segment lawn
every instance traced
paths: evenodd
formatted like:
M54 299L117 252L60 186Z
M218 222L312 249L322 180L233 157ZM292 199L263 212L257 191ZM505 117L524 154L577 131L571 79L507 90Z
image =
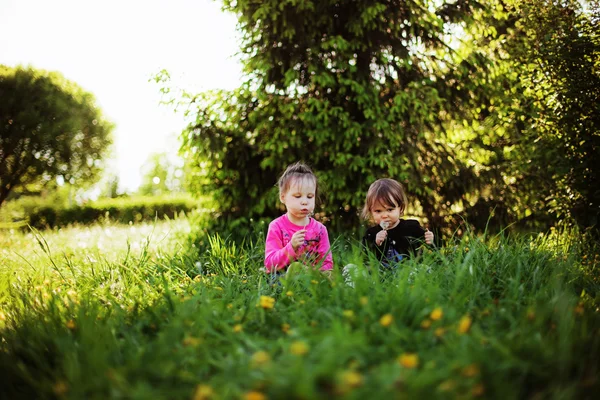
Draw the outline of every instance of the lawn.
M536 237L466 236L403 264L393 273L372 269L349 287L337 271L330 280L315 271L274 283L261 272L263 245L260 237L236 245L219 236L207 237L204 244L191 250L186 237L192 229L185 219L139 225L102 225L25 233L17 231L0 233L0 398L226 399L433 398L593 398L600 388L600 320L598 288L598 248L570 230L556 230ZM333 252L336 269L350 262L369 268L370 260L364 260L356 243L342 236L334 240Z

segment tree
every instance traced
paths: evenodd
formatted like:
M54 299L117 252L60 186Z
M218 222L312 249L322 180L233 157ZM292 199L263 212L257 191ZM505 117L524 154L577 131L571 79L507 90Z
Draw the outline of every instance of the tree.
M103 160L112 142L111 132L114 126L104 119L92 95L58 73L22 67L13 68L0 65L0 205L5 201L10 193L19 187L22 191L32 187L41 187L56 178L72 184L83 185L92 183L103 169Z
M475 139L469 141L474 149L484 150L487 160L482 167L494 169L497 174L488 176L490 184L481 198L484 212L491 204L512 217L504 222L520 221L529 225L554 224L557 216L575 222L581 227L597 226L600 213L600 192L594 182L598 181L597 166L600 155L600 35L597 27L600 16L599 3L570 0L533 2L520 0L506 0L503 7L506 19L488 19L487 26L496 32L488 42L478 41L478 52L485 52L491 73L486 76L485 90L473 98L478 106L471 108L480 115L473 115Z
M176 161L170 159L169 154L165 152L155 153L150 155L142 167L142 182L138 191L141 195L158 195L184 191L184 170L182 165Z
M522 39L513 45L514 59L521 62L527 97L535 105L536 113L532 114L531 125L536 127L526 132L530 138L528 152L530 156L525 164L529 176L533 176L540 191L546 195L545 202L548 210L555 216L572 218L581 228L595 227L598 231L600 215L600 178L597 167L600 162L600 29L600 5L597 1L589 2L587 12L582 6L582 2L574 0L563 0L559 2L546 1L533 5L526 2L516 9L522 17L518 26Z
M454 32L478 27L482 31L483 16L493 15L500 3L496 1L481 2L464 0L441 3L436 7L428 3L393 0L361 0L345 2L335 0L260 2L245 0L227 1L223 8L238 15L247 81L233 92L218 91L193 96L191 103L197 110L196 118L183 135L183 149L196 162L196 192L213 192L220 201L222 216L236 220L261 216L271 217L281 212L277 205L274 184L278 175L288 163L303 159L314 167L325 187L325 213L336 226L357 226L356 209L360 208L369 184L379 177L391 176L404 183L426 216L438 225L454 213L453 208L459 201L469 205L467 195L487 184L486 173L499 174L492 170L477 171L460 152L448 144L447 125L472 114L474 93L485 83L486 56L467 47L453 48Z

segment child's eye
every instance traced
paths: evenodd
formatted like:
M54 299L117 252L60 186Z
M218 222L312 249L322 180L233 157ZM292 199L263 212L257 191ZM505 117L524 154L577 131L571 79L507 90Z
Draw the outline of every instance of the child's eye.
M387 211L390 212L394 211L394 208L388 208Z

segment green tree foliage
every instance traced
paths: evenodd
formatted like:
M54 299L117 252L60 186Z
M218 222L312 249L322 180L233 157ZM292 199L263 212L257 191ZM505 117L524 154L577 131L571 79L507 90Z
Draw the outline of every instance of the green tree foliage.
M138 193L142 195L157 195L180 192L184 192L184 187L185 179L183 166L172 160L167 153L152 153L142 167L142 183L139 188Z
M278 174L291 162L303 160L312 165L324 184L325 213L336 226L357 226L356 210L361 207L367 187L377 178L389 176L405 183L414 202L422 207L422 213L437 225L454 213L452 206L471 204L465 196L486 184L485 169L477 170L460 156L465 147L447 145L450 122L469 117L473 101L487 71L485 55L456 41L457 32L478 29L485 36L495 34L481 26L485 15L492 19L499 4L492 0L485 2L463 1L443 3L362 0L342 2L333 0L259 2L242 0L224 2L224 8L238 15L247 80L238 90L205 93L193 98L191 104L197 108L197 117L184 134L183 150L196 159L195 181L199 193L211 192L220 200L222 215L233 218L274 216L280 213L274 187Z
M525 94L537 111L531 115L526 152L529 156L526 172L534 177L539 190L546 194L545 205L558 217L571 217L582 227L598 226L600 214L600 177L598 173L600 158L600 8L598 1L590 3L586 12L582 7L582 1L564 0L560 2L541 2L534 5L526 3L518 10L523 17L517 26L522 34L514 59L522 62Z
M80 186L91 183L103 169L102 160L112 142L111 131L114 126L103 118L93 96L58 73L22 67L13 68L0 65L0 206L12 191L42 187L58 177L69 183Z
M597 171L600 135L600 34L597 26L600 19L600 8L596 2L582 6L583 2L569 0L532 2L519 0L505 2L503 10L504 18L488 19L488 28L495 32L485 41L478 40L478 51L486 54L486 59L489 63L484 90L474 98L471 121L473 138L469 139L472 151L485 161L476 167L490 169L488 188L477 196L479 206L484 211L492 206L504 215L504 222L518 221L540 223L553 221L557 217L573 219L582 227L597 226L600 206ZM479 32L469 32L474 41Z

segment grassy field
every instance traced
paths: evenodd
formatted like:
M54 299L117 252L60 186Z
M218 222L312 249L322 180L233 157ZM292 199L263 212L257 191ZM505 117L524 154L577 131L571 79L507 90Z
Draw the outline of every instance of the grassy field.
M572 232L556 231L528 239L466 237L405 263L395 274L372 272L349 287L337 272L330 280L311 272L273 285L261 271L263 252L262 238L237 246L218 236L208 238L205 245L191 252L185 239L191 228L185 219L145 225L76 227L55 231L24 233L4 231L0 235L0 398L220 399L439 398L547 399L594 398L600 389L599 249ZM351 262L364 265L358 247L342 236L333 243L336 268Z

